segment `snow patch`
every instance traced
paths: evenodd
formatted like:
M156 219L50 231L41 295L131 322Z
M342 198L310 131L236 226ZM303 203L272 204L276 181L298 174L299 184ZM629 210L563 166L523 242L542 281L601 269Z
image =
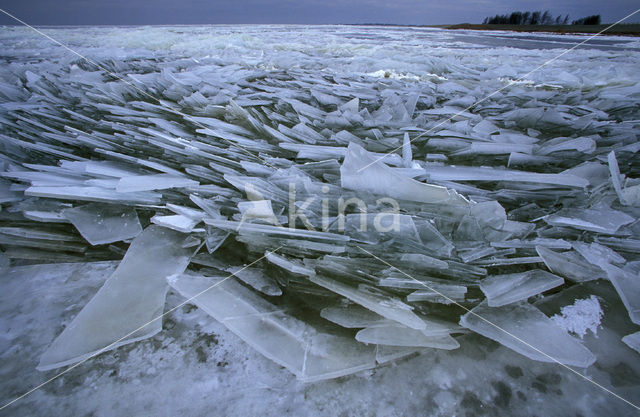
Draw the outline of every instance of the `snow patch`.
M577 300L571 305L566 306L561 309L561 314L552 316L551 320L566 331L577 334L582 340L589 330L595 335L597 335L597 330L600 325L602 318L604 314L597 298L593 294L590 298Z

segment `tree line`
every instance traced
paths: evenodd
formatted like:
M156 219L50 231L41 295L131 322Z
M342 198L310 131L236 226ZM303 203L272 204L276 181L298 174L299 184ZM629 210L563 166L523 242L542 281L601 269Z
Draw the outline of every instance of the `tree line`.
M569 15L559 15L554 18L550 11L545 11L523 12L517 11L510 14L499 15L499 14L492 17L487 17L483 20L483 24L500 24L523 25L569 25ZM591 15L571 22L572 25L597 25L601 23L601 19L600 15Z

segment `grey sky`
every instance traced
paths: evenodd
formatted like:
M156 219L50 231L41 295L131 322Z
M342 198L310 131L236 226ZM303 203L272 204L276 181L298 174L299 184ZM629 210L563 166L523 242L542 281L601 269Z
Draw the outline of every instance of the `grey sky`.
M93 0L0 0L1 8L34 25L169 24L261 23L380 23L413 24L478 23L486 16L506 13L517 10L549 10L554 14L569 14L573 19L593 14L601 14L604 22L613 22L640 7L638 0L611 0L606 2L593 0L542 1L518 0L513 1L503 0L325 0L118 0L101 1ZM15 23L3 14L0 18L0 25ZM637 23L640 19L640 13L631 20Z

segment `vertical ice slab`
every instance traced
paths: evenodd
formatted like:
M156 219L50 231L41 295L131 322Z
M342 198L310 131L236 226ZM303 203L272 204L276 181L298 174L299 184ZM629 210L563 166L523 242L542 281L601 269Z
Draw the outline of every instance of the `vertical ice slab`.
M44 371L75 363L103 351L150 337L162 329L162 320L158 319L163 311L167 287L166 278L170 275L183 272L188 264L194 248L181 248L186 235L168 229L151 225L134 239L120 264L104 285L42 355L38 369Z
M350 143L343 164L340 169L341 175L341 184L343 188L359 191L368 191L376 194L388 196L393 198L426 203L432 203L447 204L459 206L467 206L469 202L456 192L445 187L422 183L399 174L390 168L360 146L354 143Z
M69 220L86 240L93 245L97 245L121 241L127 239L133 238L142 232L142 228L140 224L136 210L131 207L101 204L99 203L91 203L86 205L63 210L62 215Z
M363 345L350 338L321 333L311 326L288 315L240 284L231 279L211 278L190 274L172 276L168 280L171 286L207 313L227 327L260 353L294 373L298 379L307 382L339 377L363 370L373 368L376 364L374 348Z
M588 367L596 360L595 356L576 339L568 334L537 308L525 302L494 308L483 302L461 318L460 324L473 331L494 340L515 351L536 361L549 362L559 362L563 364L581 367Z

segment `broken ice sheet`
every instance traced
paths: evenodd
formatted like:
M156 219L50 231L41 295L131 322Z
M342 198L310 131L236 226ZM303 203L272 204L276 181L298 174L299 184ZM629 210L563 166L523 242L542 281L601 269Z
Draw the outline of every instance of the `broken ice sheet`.
M456 302L463 302L465 299L465 294L467 293L467 289L465 286L457 285L428 282L427 284L430 288L421 289L408 294L406 298L408 302L426 301L428 302L444 304L450 304Z
M347 304L349 305L333 306L324 308L320 313L320 316L345 328L363 328L388 322L388 320L370 310L354 304Z
M459 343L448 334L426 335L422 332L393 322L386 324L372 326L359 331L356 335L356 340L362 343L394 346L413 347L425 347L452 350L459 347Z
M425 351L425 348L401 347L396 346L380 345L376 345L376 360L378 364L382 364L401 358L405 357L412 354Z
M110 349L150 337L161 330L162 324L161 316L164 306L167 287L166 280L167 276L185 271L194 248L181 248L186 235L168 229L152 225L148 227L134 239L121 263L104 285L42 355L38 369L42 371L53 369L74 363Z
M627 345L639 353L640 353L640 331L628 335L622 338L622 341Z
M135 237L142 232L142 228L140 224L136 210L131 207L93 203L85 205L63 210L61 215L71 222L84 238L92 245L97 245L121 241Z
M161 194L150 192L131 192L123 193L101 187L89 186L32 186L24 191L26 196L42 197L47 198L55 198L64 200L94 201L99 202L128 204L140 204L151 205L161 203Z
M494 340L511 349L533 360L545 362L558 362L562 364L586 368L595 362L596 357L576 339L569 335L536 307L524 302L498 307L489 307L486 302L483 302L463 316L460 321L461 325L477 333Z
M545 221L549 224L555 226L566 226L578 229L609 234L615 234L619 228L632 222L636 219L623 212L610 209L606 207L600 207L592 209L566 209L545 217Z
M621 299L627 309L629 316L633 323L640 324L640 281L637 273L632 273L610 264L608 265L603 265L603 268L612 284L613 284Z
M374 348L361 344L350 338L320 332L311 326L288 315L237 282L220 278L211 278L190 274L172 276L168 280L171 286L181 294L228 328L260 353L294 373L298 379L307 382L339 377L372 368L376 365Z
M343 188L359 191L367 191L377 194L399 199L427 203L445 204L461 206L467 206L469 202L462 196L455 192L444 187L422 183L406 177L397 173L360 146L354 143L350 143L343 164L340 169L341 175L341 184Z
M263 221L275 225L281 225L273 210L272 205L270 200L255 200L253 201L238 202L238 208L240 211L242 221L249 221L253 219Z
M424 321L411 311L412 308L398 299L369 290L367 286L361 285L358 289L332 279L316 275L308 278L313 282L331 291L341 295L362 306L384 317L401 323L413 329L421 330L427 327Z
M168 174L156 174L150 175L131 176L123 177L117 182L116 191L125 193L134 192L158 190L180 187L190 187L199 185L198 181L187 179L189 178Z
M613 264L622 264L626 263L626 259L614 251L607 247L596 243L587 244L583 242L574 242L574 248L586 259L591 263L601 268L614 286L626 308L631 319L635 324L640 324L640 281L637 273L629 269L623 269Z
M574 282L583 282L605 277L606 275L603 270L594 265L592 265L576 251L557 252L545 247L537 246L536 250L538 254L542 259L551 272L561 275Z
M532 296L556 287L565 283L562 278L542 270L531 270L525 272L501 275L494 275L486 278L480 282L480 288L487 297L489 307L497 307L512 303L517 301L524 300Z
M183 215L156 215L151 218L151 222L160 226L175 230L184 233L188 233L192 232L197 224L201 222L200 220L190 217Z
M428 165L426 171L429 178L435 180L468 181L501 181L545 184L559 186L574 187L583 188L589 185L589 181L574 175L568 174L552 174L522 171L489 167L457 166L444 166Z
M301 262L295 259L290 259L272 252L266 252L265 255L266 260L275 265L293 274L307 276L311 276L315 275L315 271L311 268L308 267Z
M619 167L617 159L614 151L611 151L608 155L608 161L612 184L619 198L620 203L623 204L627 203L622 191L622 178Z
M275 280L267 275L261 270L257 268L237 267L231 267L226 269L226 270L245 283L266 295L273 296L278 296L282 295L282 291Z

